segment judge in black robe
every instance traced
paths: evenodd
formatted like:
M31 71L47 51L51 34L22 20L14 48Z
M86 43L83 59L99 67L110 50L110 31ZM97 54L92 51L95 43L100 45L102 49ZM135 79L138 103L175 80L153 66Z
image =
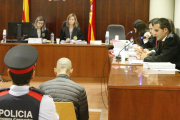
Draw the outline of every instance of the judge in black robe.
M72 40L84 40L84 36L83 33L79 27L73 28L73 31L71 37L69 31L69 27L65 27L61 29L60 34L59 36L60 40L67 40L65 39L70 38Z
M32 27L32 35L30 36L24 37L24 39L29 38L41 38L49 40L49 32L47 28L46 29L46 25L45 18L42 16L38 16L35 21L35 22ZM38 36L38 32L39 30L39 34Z
M60 34L59 36L60 40L65 40L65 42L71 42L71 40L84 40L84 36L83 33L79 27L79 26L76 15L74 13L70 13L72 14L69 14L67 18L65 27L62 27L61 32L60 30Z
M44 31L42 28L41 31L40 38L41 38L49 40L49 32L45 27ZM32 28L32 36L30 37L34 38L38 38L37 29L35 29L34 25Z

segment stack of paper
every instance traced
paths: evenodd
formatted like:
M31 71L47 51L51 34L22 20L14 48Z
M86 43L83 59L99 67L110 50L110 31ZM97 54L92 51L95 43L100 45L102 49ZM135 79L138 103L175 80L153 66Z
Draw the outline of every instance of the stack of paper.
M175 64L173 64L169 62L144 62L143 65L144 70L148 73L146 74L175 74L175 71L180 71L176 69L175 68ZM148 70L145 70L146 69Z
M144 62L143 65L144 68L155 69L175 69L175 64L169 63L171 62Z
M82 41L78 40L73 42L75 44L87 44L87 42L86 41Z

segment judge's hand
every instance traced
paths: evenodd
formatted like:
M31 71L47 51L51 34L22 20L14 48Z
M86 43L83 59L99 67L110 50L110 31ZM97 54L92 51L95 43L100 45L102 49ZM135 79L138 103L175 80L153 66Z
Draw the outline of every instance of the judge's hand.
M67 43L71 41L68 37L66 40Z

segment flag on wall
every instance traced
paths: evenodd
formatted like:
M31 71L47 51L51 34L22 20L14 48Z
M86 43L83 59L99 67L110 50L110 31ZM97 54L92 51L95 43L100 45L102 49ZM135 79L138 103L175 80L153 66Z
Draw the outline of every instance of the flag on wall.
M29 22L29 0L23 0L23 9L22 22Z
M90 0L90 6L89 19L88 34L88 43L90 43L90 40L96 40L96 20L95 15L96 17L95 10L95 0Z

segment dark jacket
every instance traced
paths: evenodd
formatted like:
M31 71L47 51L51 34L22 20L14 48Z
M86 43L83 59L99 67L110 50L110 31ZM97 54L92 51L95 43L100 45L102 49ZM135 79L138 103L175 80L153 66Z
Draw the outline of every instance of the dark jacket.
M143 48L146 49L151 50L156 47L156 37L150 36L147 43L143 44Z
M83 33L79 27L73 29L72 35L71 38L70 37L69 28L70 27L65 27L61 29L60 34L59 36L60 40L67 40L65 39L69 38L72 40L73 40L74 37L77 37L77 40L85 40L84 37Z
M7 110L10 111L11 111L11 115L9 114L8 116L7 112L6 112L6 116L5 113L5 112L2 112L0 116L0 120L2 120L4 117L4 120L7 118L8 119L14 120L17 119L24 119L30 118L28 119L38 120L39 116L39 111L40 105L44 92L35 88L31 87L29 89L30 91L26 94L21 95L19 96L15 96L11 94L9 94L9 88L4 88L0 89L0 108L2 111L6 111ZM22 110L21 116L19 113L17 115L17 111L20 111L21 111ZM29 117L26 116L28 112L29 116ZM14 113L14 117L13 115ZM29 105L30 104L32 105Z
M89 118L88 105L86 93L85 88L81 86L71 80L69 76L64 74L59 74L55 79L42 83L39 87L39 89L43 90L45 93L46 94L50 95L53 98L54 102L72 102L74 104L77 120L88 120Z
M166 38L164 42L162 41L158 41L157 46L158 44L156 52L154 54L150 54L149 56L144 59L144 62L170 62L176 64L176 68L179 69L180 69L180 40L179 36L173 33L169 33Z
M41 38L49 40L49 31L47 29L43 31L42 30L41 28ZM30 37L34 38L38 38L37 29L35 29L34 25L32 28L32 36Z

